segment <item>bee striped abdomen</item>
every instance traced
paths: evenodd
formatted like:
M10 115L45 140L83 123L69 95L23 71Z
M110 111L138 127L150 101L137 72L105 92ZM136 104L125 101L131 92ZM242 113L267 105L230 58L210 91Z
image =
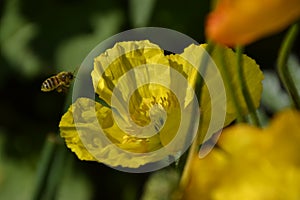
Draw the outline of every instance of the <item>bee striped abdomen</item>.
M59 81L57 77L55 76L53 76L47 79L43 82L41 90L47 92L47 91L51 91L55 89L59 86Z

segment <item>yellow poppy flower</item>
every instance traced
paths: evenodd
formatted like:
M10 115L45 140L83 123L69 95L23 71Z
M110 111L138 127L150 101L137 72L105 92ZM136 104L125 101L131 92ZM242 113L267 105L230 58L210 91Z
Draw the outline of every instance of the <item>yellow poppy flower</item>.
M213 133L219 130L237 118L233 108L231 97L221 99L228 93L225 85L223 97L218 91L223 87L212 87L214 83L218 73L221 80L223 72L211 73L212 66L207 71L208 76L210 72L213 78L206 78L207 82L203 88L200 108L194 98L194 89L197 70L194 66L198 66L206 45L192 45L186 48L181 55L164 55L164 51L158 46L147 41L118 42L114 47L101 54L94 59L94 68L91 74L94 88L97 95L108 104L110 108L88 98L78 98L72 105L62 118L59 126L61 135L65 140L68 147L82 160L93 160L113 166L136 168L149 163L161 161L165 162L168 156L175 156L186 148L194 137L192 130L198 127L197 108L201 110L201 123L198 131L202 141L209 139ZM262 88L261 81L263 77L259 68L253 60L245 55L244 60L246 83L252 87L251 93L256 106L258 107ZM230 48L224 48L224 54L230 67L229 73L232 77L232 82L240 99L242 99L242 92L237 78L238 74L236 70L235 54ZM210 133L206 133L210 123L216 121L220 123L210 129ZM248 112L245 103L240 102L244 113ZM223 112L223 119L214 120L216 116L222 116ZM217 63L217 69L222 67ZM214 51L211 58L215 57ZM214 91L209 91L211 87ZM215 92L215 96L210 94Z
M238 199L298 199L300 195L299 187L300 181L300 158L298 154L300 147L299 145L300 141L300 112L288 110L276 115L267 129L261 129L242 124L233 126L224 130L219 140L218 144L220 148L214 148L208 156L203 159L195 157L192 164L191 181L185 192L185 199L191 200L200 198L216 200L225 198L229 200Z
M258 39L280 31L287 27L290 24L296 21L300 16L300 0L263 0L265 1L257 0L220 0L215 8L208 16L206 27L206 33L207 37L219 43L230 45L246 45Z

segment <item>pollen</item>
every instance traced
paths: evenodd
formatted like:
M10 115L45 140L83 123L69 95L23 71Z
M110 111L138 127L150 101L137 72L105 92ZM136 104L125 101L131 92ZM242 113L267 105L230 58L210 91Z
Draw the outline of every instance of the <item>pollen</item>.
M146 126L152 122L150 121L152 121L155 127L156 131L160 130L161 128L164 124L166 120L167 116L168 113L172 112L173 108L177 108L179 107L179 103L176 97L172 92L168 90L164 90L163 93L156 91L149 91L149 93L153 95L151 96L142 98L140 104L138 105L133 105L133 101L131 104L130 111L131 118L137 125L142 126Z
M140 138L132 136L126 135L121 139L123 139L122 144L131 143L141 144L145 144L149 142L149 138Z

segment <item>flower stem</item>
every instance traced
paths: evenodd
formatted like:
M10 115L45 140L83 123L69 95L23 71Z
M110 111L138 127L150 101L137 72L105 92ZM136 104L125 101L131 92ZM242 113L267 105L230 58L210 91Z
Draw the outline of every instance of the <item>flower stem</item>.
M233 105L235 106L235 110L237 114L237 122L241 123L242 122L246 122L246 121L243 115L242 109L240 105L238 97L235 92L235 89L231 83L230 75L228 72L228 67L225 61L221 46L220 48L218 45L216 49L218 58L219 59L222 65L221 67L222 71L222 76L223 74L224 81L228 89L228 95L232 97Z
M242 89L242 93L246 104L249 111L251 120L254 125L257 126L261 127L261 124L259 120L255 106L247 85L245 81L244 71L243 64L243 47L239 46L236 47L237 59L238 75L240 84Z
M43 196L44 187L46 186L46 181L48 177L49 167L53 158L54 152L56 147L55 136L56 135L49 135L47 139L43 148L39 165L36 177L36 182L35 189L33 193L32 200L38 200L42 198Z
M288 57L291 51L292 47L293 44L299 31L299 23L297 23L292 26L288 31L280 48L279 55L277 61L277 70L280 78L285 88L288 92L293 103L295 108L299 110L300 110L300 97L298 93L297 89L292 79L292 77L289 70L287 66L287 63Z
M176 193L175 198L172 200L182 199L184 192L188 184L190 179L190 175L192 164L193 158L197 155L198 145L198 140L195 138L189 150L188 156L182 173L179 185L179 189Z
M62 145L58 146L58 147L49 172L49 176L47 182L47 186L45 189L44 195L43 198L45 200L49 200L56 199L57 190L62 178L64 170L65 170L66 156L66 150L64 146Z

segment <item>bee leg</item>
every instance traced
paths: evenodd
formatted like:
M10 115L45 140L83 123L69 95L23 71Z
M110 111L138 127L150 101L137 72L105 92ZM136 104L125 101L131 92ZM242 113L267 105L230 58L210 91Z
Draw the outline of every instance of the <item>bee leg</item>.
M67 92L69 88L68 86L62 85L60 88L60 92L64 93L68 93Z
M68 89L68 87L63 86L62 88L62 92L65 93L67 93Z
M63 91L63 87L61 86L60 86L56 88L56 91L60 93L61 92Z

